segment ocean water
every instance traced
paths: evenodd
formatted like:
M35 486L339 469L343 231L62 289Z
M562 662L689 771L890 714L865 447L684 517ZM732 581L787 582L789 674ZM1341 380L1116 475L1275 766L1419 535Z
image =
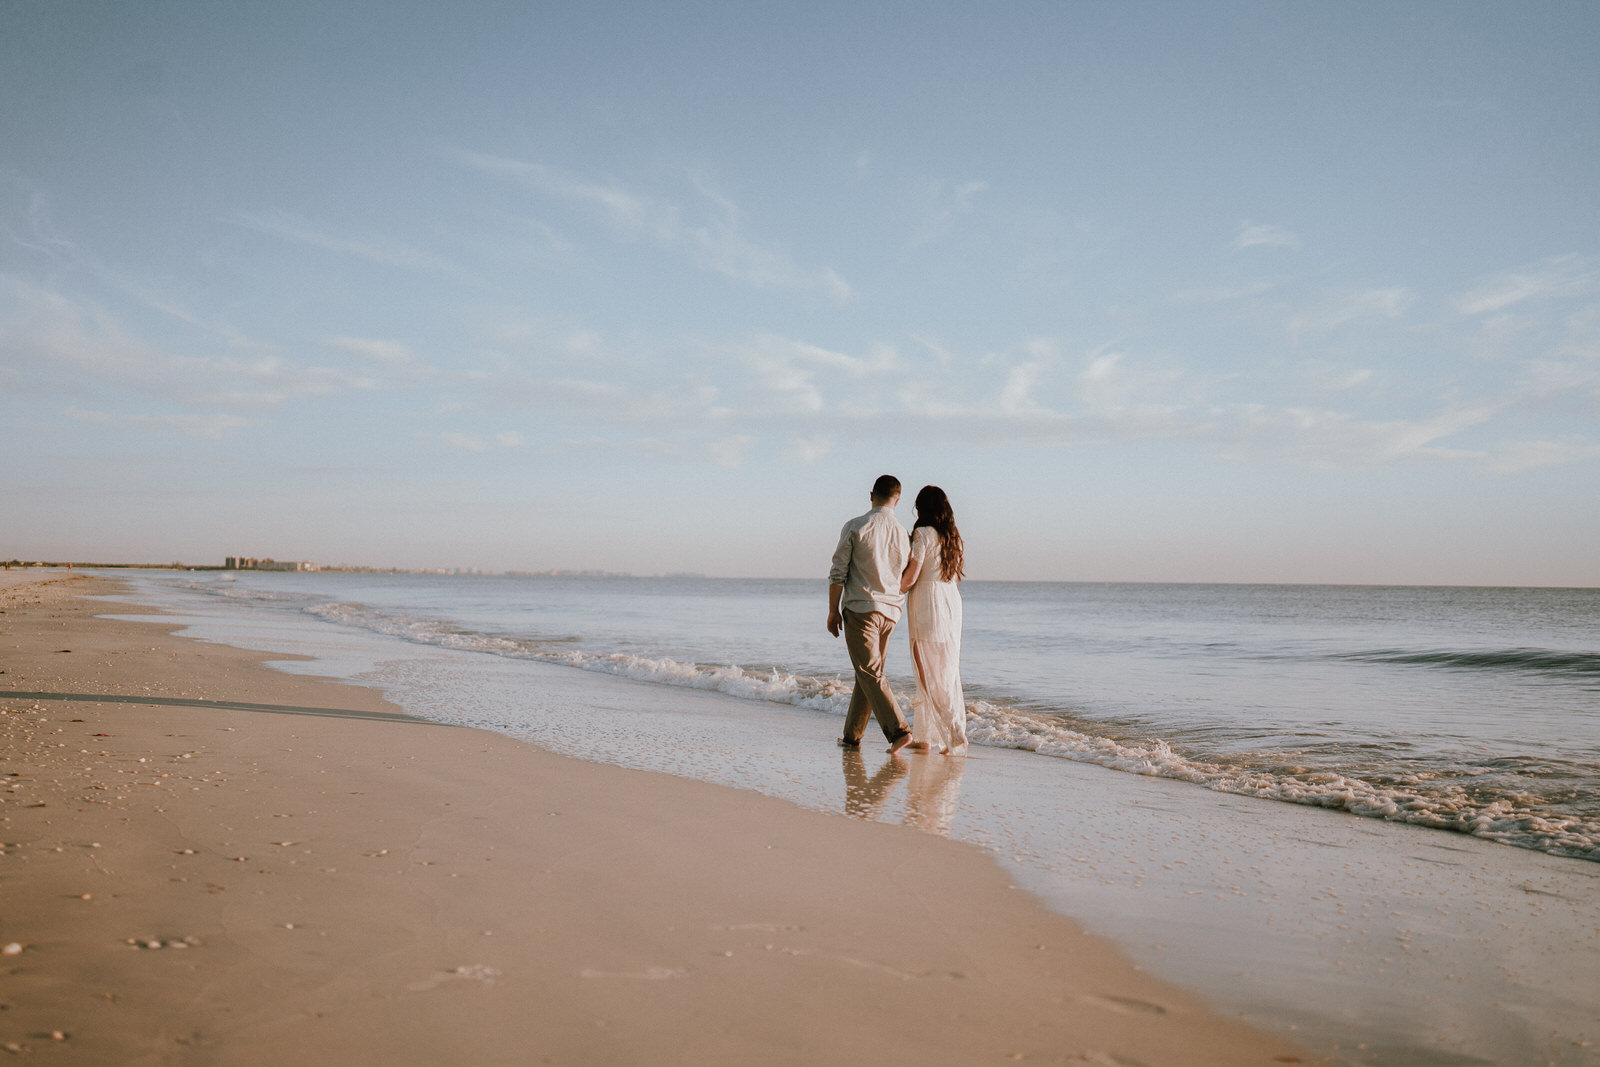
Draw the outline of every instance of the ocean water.
M134 587L116 600L160 607L193 638L312 658L279 666L374 685L414 716L505 733L564 754L761 792L819 810L911 825L981 847L1046 904L1116 941L1141 966L1340 1064L1389 1067L1549 1064L1600 1067L1600 727L1600 590L966 583L963 662L973 744L966 758L885 756L872 725L861 753L835 747L851 683L844 645L826 634L823 581L119 571ZM898 634L889 654L894 686L907 697L909 652ZM913 924L906 936L939 936Z
M966 624L962 658L971 736L976 745L1037 753L1041 775L1060 759L1187 782L1208 789L1448 830L1555 855L1600 861L1600 590L969 582L963 585ZM849 667L842 643L824 633L825 584L806 580L238 573L147 578L165 594L223 601L451 650L554 663L660 685L699 688L813 711L820 735L836 730L850 695ZM910 697L909 654L899 634L889 663L897 693Z

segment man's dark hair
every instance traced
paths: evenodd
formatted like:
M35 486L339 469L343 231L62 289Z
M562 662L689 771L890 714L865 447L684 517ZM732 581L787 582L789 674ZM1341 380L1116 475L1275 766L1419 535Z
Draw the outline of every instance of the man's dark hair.
M885 474L878 477L873 485L871 494L874 499L885 500L901 492L901 483L895 476Z

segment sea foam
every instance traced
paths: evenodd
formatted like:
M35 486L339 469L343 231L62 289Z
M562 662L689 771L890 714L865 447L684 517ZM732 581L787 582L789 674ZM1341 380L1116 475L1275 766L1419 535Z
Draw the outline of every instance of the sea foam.
M1161 738L1117 739L1093 732L1094 724L1069 721L1060 715L977 699L968 703L968 737L977 745L1016 749L1135 774L1180 780L1221 792L1346 811L1355 815L1450 830L1539 851L1600 861L1600 824L1569 817L1552 817L1510 797L1484 798L1457 784L1421 780L1382 783L1336 772L1206 761L1176 750ZM777 669L691 662L662 656L586 651L563 646L564 642L476 631L433 618L385 610L358 603L314 603L302 610L325 620L442 648L545 662L652 683L719 692L742 699L786 704L844 717L854 683L848 677L803 675ZM292 601L295 595L228 590L221 595ZM909 699L900 697L902 708L909 714Z

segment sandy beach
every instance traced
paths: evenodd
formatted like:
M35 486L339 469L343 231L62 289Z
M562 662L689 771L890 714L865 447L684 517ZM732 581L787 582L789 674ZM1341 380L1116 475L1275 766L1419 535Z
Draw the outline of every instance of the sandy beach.
M713 785L563 758L494 734L407 718L372 690L263 668L261 655L175 637L161 624L102 618L108 606L76 596L114 590L103 577L18 582L0 588L0 723L7 753L0 802L3 974L0 1047L45 1061L82 1064L431 1063L941 1063L1254 1064L1314 1062L1303 1050L1207 1009L1197 996L1145 976L1108 941L1087 935L1019 889L978 849L902 827L852 820Z

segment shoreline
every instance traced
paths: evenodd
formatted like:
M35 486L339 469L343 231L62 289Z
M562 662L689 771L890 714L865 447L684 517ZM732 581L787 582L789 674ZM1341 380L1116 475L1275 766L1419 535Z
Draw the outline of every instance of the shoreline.
M1 709L11 777L0 799L5 897L0 943L23 946L0 960L9 979L0 1040L66 1062L184 1063L365 1062L837 1062L867 1058L890 1063L1058 1062L1175 1064L1316 1062L1283 1040L1208 1010L1197 996L1142 974L1109 940L1088 935L1023 891L981 850L909 829L824 814L725 787L562 757L496 734L409 718L371 689L262 667L271 656L188 640L162 624L118 619L81 595L112 591L114 578L0 587Z

